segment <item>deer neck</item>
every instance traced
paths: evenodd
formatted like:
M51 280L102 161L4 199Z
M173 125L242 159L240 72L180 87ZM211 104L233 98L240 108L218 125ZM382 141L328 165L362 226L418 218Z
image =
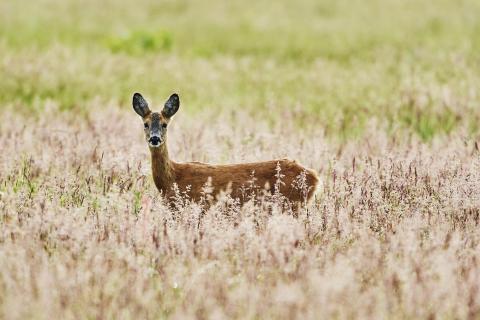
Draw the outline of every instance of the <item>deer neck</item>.
M152 160L152 170L155 186L165 194L170 192L175 179L175 174L173 168L173 162L170 160L166 143L163 143L160 147L156 148L150 148Z

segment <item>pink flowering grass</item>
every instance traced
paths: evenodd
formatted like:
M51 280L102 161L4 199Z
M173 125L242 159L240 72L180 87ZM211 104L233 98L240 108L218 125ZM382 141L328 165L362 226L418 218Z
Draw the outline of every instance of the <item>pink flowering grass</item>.
M89 115L74 117L71 113L25 118L5 112L1 115L0 146L0 317L9 319L94 318L102 319L215 318L478 318L480 314L480 161L478 145L458 131L448 136L439 136L427 144L401 131L389 136L375 121L361 138L344 142L326 138L321 130L300 132L293 126L266 126L264 122L240 113L232 118L221 117L205 126L208 116L191 118L186 114L179 115L172 124L168 144L175 160L197 160L220 163L262 160L289 156L318 171L321 182L314 200L295 215L279 206L250 202L241 208L225 196L209 208L189 201L180 192L174 208L168 208L152 183L148 149L142 137L142 128L133 112L111 106Z

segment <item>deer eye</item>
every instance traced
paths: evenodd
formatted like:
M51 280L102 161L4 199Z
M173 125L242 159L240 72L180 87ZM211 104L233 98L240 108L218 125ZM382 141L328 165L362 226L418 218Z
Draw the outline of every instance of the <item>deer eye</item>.
M148 123L144 123L144 128L148 128L149 127Z
M166 128L167 126L166 122L165 124L164 122L162 125L163 128Z

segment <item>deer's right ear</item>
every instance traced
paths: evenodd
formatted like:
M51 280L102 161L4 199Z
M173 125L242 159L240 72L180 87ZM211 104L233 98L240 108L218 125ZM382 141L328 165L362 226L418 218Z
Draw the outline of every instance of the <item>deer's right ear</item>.
M137 93L136 92L133 96L132 104L134 109L136 113L142 117L142 118L146 116L151 112L148 106L148 105L147 101L143 98L141 94Z

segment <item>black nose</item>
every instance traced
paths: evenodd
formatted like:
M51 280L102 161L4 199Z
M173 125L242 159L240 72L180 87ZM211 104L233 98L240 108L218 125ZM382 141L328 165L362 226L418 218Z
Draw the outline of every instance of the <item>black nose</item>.
M158 145L160 142L161 141L159 137L155 136L154 136L150 138L149 141L152 145Z

